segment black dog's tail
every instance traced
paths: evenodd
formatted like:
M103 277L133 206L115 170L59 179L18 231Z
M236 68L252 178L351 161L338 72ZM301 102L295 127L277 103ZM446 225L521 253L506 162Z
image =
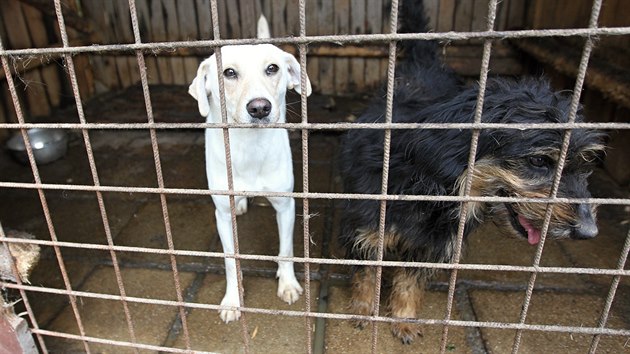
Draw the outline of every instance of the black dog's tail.
M427 67L441 62L438 56L439 48L438 43L434 40L403 40L400 45L405 57L405 61ZM403 0L399 16L401 24L400 23L399 33L425 33L429 31L428 19L425 12L423 0Z

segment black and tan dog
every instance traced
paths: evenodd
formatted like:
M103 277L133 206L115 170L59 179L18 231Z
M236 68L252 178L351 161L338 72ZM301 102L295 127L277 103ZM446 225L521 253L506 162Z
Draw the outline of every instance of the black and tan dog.
M534 198L549 197L561 149L564 131L558 130L483 129L480 133L470 195ZM472 134L470 130L446 129L392 130L388 193L396 195L438 195L451 196L461 194L465 181ZM393 122L450 123L472 123L477 101L478 85L466 86L449 70L445 68L438 56L438 45L434 41L403 41L404 61L397 67L393 116ZM391 201L387 203L384 245L384 258L391 260L430 262L452 262L462 203L449 201ZM540 79L524 79L517 81L502 79L489 79L487 86L481 122L498 123L565 123L569 120L570 98L566 93L553 92L547 81ZM381 194L384 131L374 129L349 130L342 143L341 168L345 193ZM468 204L465 235L469 234L482 222L492 220L503 234L526 240L533 245L539 242L547 204L543 203L492 203L472 202ZM351 259L376 259L377 255L380 201L371 200L347 200L343 210L341 239ZM587 178L603 150L602 134L596 131L575 129L572 133L558 192L559 197L588 198ZM433 273L429 268L394 269L388 304L390 316L401 318L416 318L425 282ZM596 237L597 231L594 207L590 205L553 204L553 212L547 236L552 239L570 238L585 239ZM361 315L372 315L375 290L375 268L358 266L353 277L351 311ZM408 0L405 4L401 32L425 32L427 24L421 0ZM385 100L381 97L357 120L362 123L384 122ZM419 332L419 327L406 323L394 323L391 331L405 343L410 343ZM576 121L583 121L580 112ZM360 328L367 323L359 321Z

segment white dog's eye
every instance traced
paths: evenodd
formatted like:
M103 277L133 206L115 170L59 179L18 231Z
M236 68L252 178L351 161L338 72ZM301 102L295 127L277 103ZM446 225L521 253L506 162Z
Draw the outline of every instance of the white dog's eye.
M223 71L224 77L231 79L237 78L237 73L234 69L230 68L226 69Z
M272 75L278 72L279 70L279 69L278 65L274 64L270 64L266 69L265 71L267 75Z

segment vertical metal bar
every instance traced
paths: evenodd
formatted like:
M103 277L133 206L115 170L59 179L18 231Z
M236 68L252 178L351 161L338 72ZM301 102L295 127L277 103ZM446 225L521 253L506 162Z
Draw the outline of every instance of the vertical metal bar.
M393 118L393 104L396 56L397 50L396 41L389 41L389 48L387 82L386 110L385 123L391 123ZM381 185L381 195L386 196L388 192L388 187L389 165L391 145L391 129L384 129L384 142L383 171ZM379 237L377 251L377 259L379 262L383 260L384 252L384 244L386 212L386 200L380 201L379 228ZM382 265L376 266L375 294L373 311L374 317L379 315L381 291ZM397 31L398 13L398 0L392 0L390 18L390 33L394 35ZM377 353L378 335L378 323L372 320L372 327L371 350L373 354Z
M474 123L480 123L482 117L485 95L492 45L492 40L485 40L484 44L482 62L480 70L480 79L474 118ZM479 128L472 131L471 144L468 160L468 167L464 190L464 196L469 196L471 190L474 173L475 162L480 132ZM456 243L455 252L453 259L453 264L459 264L462 251L463 239L466 221L468 217L468 202L463 202L461 206ZM458 270L456 268L452 270L449 282L445 320L450 320L455 293ZM496 18L496 12L498 0L489 0L488 4L487 31L494 31L494 26ZM443 329L440 353L446 353L449 326L445 325Z
M312 320L310 316L311 312L310 271L310 262L304 261L304 290L305 312L306 331L307 339L306 343L307 353L311 354L313 350L312 343ZM299 54L301 95L300 99L301 105L301 119L303 124L308 124L307 99L307 88L306 49L306 44L299 44L298 49ZM302 129L302 156L303 192L308 194L309 188L309 129ZM310 221L309 198L303 198L303 236L304 258L308 259L310 256ZM306 35L306 16L305 12L306 8L305 0L299 0L299 37L303 39Z
M612 304L615 298L615 295L621 279L621 275L617 275L613 277L613 278L607 298L598 323L598 327L603 329L606 325ZM617 268L619 270L623 270L625 266L630 248L630 228L627 234L625 243L618 261ZM589 351L589 354L594 354L601 338L601 334L597 334L593 336L593 337Z
M148 83L145 61L142 52L138 50L136 53L141 79L148 122L154 124L154 118ZM155 129L149 129L153 153L158 185L160 189L164 189L164 182L157 139L157 135ZM160 193L160 199L165 227L168 250L171 251L175 250L169 215L168 207L165 193ZM183 304L184 298L175 254L169 254L175 289L177 301ZM178 306L182 327L186 349L190 350L190 336L188 327L186 309L183 305ZM135 43L140 44L141 38L138 24L137 13L135 6L135 0L129 0L130 14L132 22L134 35Z
M582 54L570 107L568 124L575 123L576 116L579 106L579 102L590 57L594 46L593 38L587 37ZM562 147L550 194L550 198L556 198L566 159L572 131L571 129L567 129L564 134ZM552 216L553 204L548 204L546 210L544 222L541 231L541 238L537 248L533 263L534 268L539 266L546 237ZM523 306L521 311L519 323L524 324L526 319L537 276L537 272L533 271L529 281ZM602 4L602 0L594 0L589 23L589 28L596 28L598 19ZM517 354L522 337L523 329L518 329L515 335L512 351L512 354Z
M58 241L45 194L43 188L37 188L38 193L53 246L55 254L59 267L70 304L78 327L80 336L85 338L85 331L78 308L75 295L71 295L72 287L59 246L55 243ZM16 113L19 124L24 124L25 121L9 65L8 60L6 56L2 56L1 59L3 68ZM26 150L35 183L41 185L41 180L28 134L26 129L21 128L21 132L26 148ZM86 353L91 353L88 343L85 339L82 340ZM0 50L4 50L1 38L0 39Z
M227 111L225 97L224 83L222 64L221 47L217 47L215 50L220 101L220 107L223 123L227 123ZM222 128L223 132L225 153L228 190L234 192L233 176L229 132L229 128ZM229 199L231 212L231 220L233 236L234 250L234 255L239 255L239 250L238 233L237 226L235 200L233 195L229 195ZM217 0L211 0L211 9L214 37L215 40L220 39L220 32ZM238 256L235 260L240 307L245 307L244 302L244 291L242 273L240 263ZM241 312L241 316L240 320L244 345L245 352L249 353L249 337L245 312Z
M108 246L110 247L109 251L113 266L116 280L122 300L122 304L131 341L137 343L133 322L128 304L125 299L126 293L119 265L115 251L113 249L113 239L102 194L100 191L96 191L97 199L107 241ZM63 58L67 66L78 114L80 123L85 124L86 122L73 59L71 55L67 54ZM87 129L82 129L82 134L86 150L94 186L99 187L100 183L88 131ZM65 48L69 47L69 42L60 1L55 1L55 9L60 30L63 47ZM134 349L136 353L139 351Z
M20 296L23 302L32 326L35 330L39 330L39 325L37 321L34 313L31 307L27 294L25 290L19 287ZM9 256L8 259L17 284L21 286L24 285L20 275L13 257ZM35 332L37 339L41 349L44 354L48 354L48 351L45 342L41 333ZM8 250L9 246L9 242L5 241L6 235L3 227L0 221L0 244L5 243Z

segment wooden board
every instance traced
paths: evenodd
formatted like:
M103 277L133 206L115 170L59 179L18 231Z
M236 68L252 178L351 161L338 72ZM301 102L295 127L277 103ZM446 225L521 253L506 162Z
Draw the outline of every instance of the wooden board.
M93 68L94 78L94 92L100 93L121 88L122 86L118 77L116 64L114 59L110 56L91 55L90 57ZM110 29L112 27L109 14L114 10L113 4L110 0L104 3L98 3L94 1L87 1L82 4L82 9L87 17L91 18L94 22L96 27L102 30L98 38L101 43L112 43L116 41L114 36Z
M350 67L350 61L346 58L339 58L334 61L334 93L341 94L348 92L350 77L349 73ZM349 26L350 22L349 16L350 14L350 0L337 0L335 3L335 34L347 35L351 31Z
M168 41L165 21L163 14L164 9L161 0L155 0L151 2L151 25L153 37L153 41L159 42ZM171 62L170 58L162 57L158 56L156 59L159 77L159 82L163 84L174 84L173 73L171 66Z
M366 0L352 0L350 4L350 33L355 34L361 34L365 32L366 8ZM350 59L349 82L345 90L359 90L365 86L365 59L359 58L355 59Z
M41 12L29 6L22 6L29 30L34 46L39 47L45 47L49 45L48 35L44 23L44 19ZM56 67L56 62L52 61L52 65L47 65L41 68L41 73L42 81L51 106L54 107L58 107L61 101L62 89L61 78Z
M148 0L135 0L136 6L136 11L138 19L138 23L142 42L150 42L152 39L152 28L150 23L151 19L151 15Z
M366 88L373 88L381 84L383 75L381 72L381 65L382 59L375 59L371 58L365 60L365 84ZM373 4L368 4L366 7L366 26L365 33L382 33L383 20L382 11L382 6L373 6Z
M286 29L287 31L286 36L299 36L300 33L299 28L299 5L298 0L287 0L286 11L286 22L287 24ZM339 6L340 1L336 1L334 6Z
M212 20L210 8L210 0L196 0L196 8L198 31L198 35L197 39L209 40L213 38L212 24Z
M321 0L318 4L317 12L318 14L318 34L321 35L334 34L334 4L333 0ZM332 94L335 88L334 85L334 60L329 58L320 58L318 68L319 66L319 82L320 92L326 94Z
M454 20L454 24L452 29L455 31L471 31L474 7L473 6L475 2L468 0L457 0L455 4Z
M288 34L286 21L286 17L284 15L286 8L287 0L275 0L271 2L270 11L266 13L269 14L269 18L272 36L277 37L286 37Z
M455 16L456 0L441 0L439 4L438 28L438 32L445 32L450 31L454 29L454 20Z
M75 65L77 72L78 78L78 84L80 88L81 97L84 102L95 95L95 83L94 72L95 72L89 59L89 56L85 54L74 56L75 60Z
M116 22L115 27L118 33L117 38L122 39L122 42L127 43L135 43L135 38L131 22L131 18L128 0L120 0L115 4ZM127 76L121 79L124 88L132 85L138 84L140 80L139 66L136 58L125 58L128 60L117 60L116 62L118 67L119 75L123 73Z
M178 18L177 5L171 0L162 0L164 11L167 36L167 41L175 41L180 39L179 24L180 19ZM184 85L187 83L186 72L183 59L179 58L170 58L174 84Z
M229 31L230 25L228 18L227 20L228 13L227 4L234 0L217 0L220 34L220 38L233 38L230 29ZM213 34L213 38L217 39L217 37Z
M386 49L388 44L382 42L359 46L352 44L337 47L342 51L334 50L335 43L316 44L310 45L307 66L308 75L315 90L324 93L344 94L368 91L384 82L388 65L385 57L366 47ZM203 39L213 39L210 0L135 0L142 42L158 42ZM306 0L306 35L389 33L389 0ZM265 13L274 37L299 36L299 0L218 0L219 20L222 38L243 38L254 37L259 13ZM94 92L104 92L139 83L140 72L135 56L124 53L89 54L89 59L75 59L77 72L82 98L87 98ZM532 13L543 16L535 19L539 25L553 23L553 26L568 26L577 23L585 23L590 11L591 0L561 0L550 2L542 0L504 0L499 3L496 29L520 27L527 25L525 12L532 6ZM82 0L68 5L91 21L98 30L100 43L130 43L135 41L129 15L128 0ZM424 0L430 28L435 31L468 30L484 30L488 1L484 0ZM194 76L200 59L210 53L209 49L182 49L175 53L166 51L145 56L147 74L150 84L169 84L188 85ZM37 82L43 89L49 106L61 104L62 91L68 93L67 76L57 64L43 64L36 70L40 74L29 74L32 83L26 93L19 91L22 96L32 95L31 89ZM50 29L38 11L27 6L22 8L26 31L12 31L11 37L22 36L30 41L25 47L49 46L48 36L43 29ZM602 9L601 25L628 25L628 16L623 16L630 8L630 2L623 0L606 0ZM603 50L605 44L622 49L630 47L629 36L618 36L610 38L603 37L596 51ZM472 72L479 69L469 66L475 59L467 57L449 57L462 72ZM507 69L508 61L493 55L492 61L499 60L499 67ZM15 4L16 0L0 1L0 9ZM11 22L3 21L2 26L9 26ZM297 53L289 44L290 51Z
M429 31L437 31L438 27L439 1L440 0L424 0L425 16L427 16L429 23Z
M317 35L318 33L319 22L318 21L318 12L317 1L311 0L306 2L306 35L309 36ZM307 57L307 73L311 82L314 91L319 92L319 58L313 57Z
M29 36L29 30L22 9L22 4L14 0L0 2L0 9L2 13L3 22L6 27L7 39L8 43L4 45L8 48L28 48L33 46L32 42ZM22 73L16 73L16 83L20 82L24 85L24 89L28 111L32 116L41 116L50 114L51 107L45 90L43 86L43 80L39 69L20 74Z
M488 0L474 0L472 8L472 12L470 28L469 30L474 31L483 31L487 30L488 10ZM497 28L496 18L493 30ZM498 4L497 9L498 11Z
M226 12L223 13L228 15L226 16L227 22L227 31L222 31L221 38L243 38L239 19L239 12L238 5L237 1L231 0L227 0L222 4L224 4Z
M160 77L158 65L158 60L155 56L149 55L145 57L145 61L147 73L147 80L150 85L160 84Z
M179 22L179 38L183 40L193 40L199 38L199 35L196 20L197 20L197 16L195 12L195 0L181 0L177 2L177 6ZM185 84L189 84L192 81L196 74L197 62L196 58L188 57L183 59L184 69L184 76Z
M241 36L237 38L256 38L257 34L256 32L257 26L257 17L256 8L253 3L255 2L251 0L239 0L239 19L241 32Z

